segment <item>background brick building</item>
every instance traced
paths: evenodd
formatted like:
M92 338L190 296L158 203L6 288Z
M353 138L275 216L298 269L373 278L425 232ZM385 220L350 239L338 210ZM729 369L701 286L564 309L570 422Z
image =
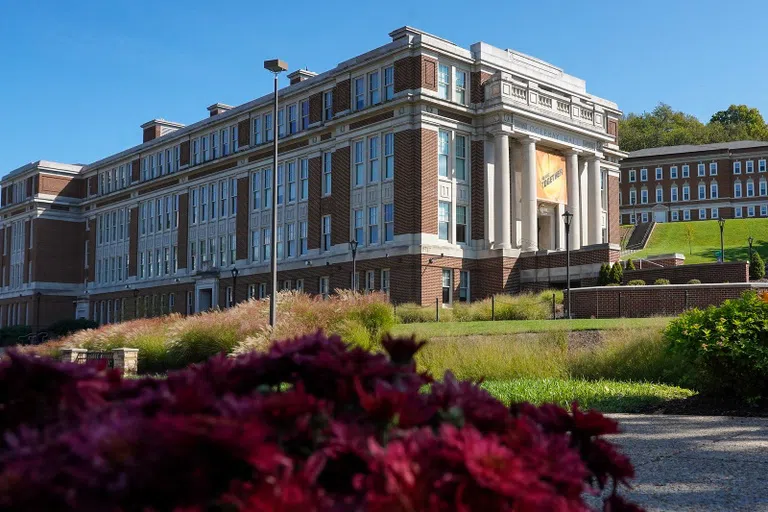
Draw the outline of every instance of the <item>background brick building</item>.
M39 161L11 172L2 181L0 323L46 325L58 318L76 315L106 322L170 312L191 313L253 297L264 297L269 287L269 248L277 243L280 287L322 294L357 284L361 289L386 291L394 302L450 303L543 286L565 285L563 212L573 212L574 282L595 277L601 263L619 258L618 163L623 156L616 145L618 109L615 104L587 93L585 82L533 57L476 42L469 50L407 26L390 33L391 42L319 74L303 70L288 74L290 84L279 91L278 232L271 233L272 99L269 95L236 107L218 103L208 107L209 117L188 127L158 118L142 125L142 144L82 167ZM351 274L351 239L359 241L356 280Z

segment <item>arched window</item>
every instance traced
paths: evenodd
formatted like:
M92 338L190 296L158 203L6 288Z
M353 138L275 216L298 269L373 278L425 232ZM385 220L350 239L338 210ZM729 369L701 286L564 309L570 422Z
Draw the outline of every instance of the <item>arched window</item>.
M712 181L710 184L710 198L715 199L719 197L719 194L718 185L716 181Z
M673 184L670 190L670 199L673 203L678 201L678 186Z
M656 187L656 203L662 203L663 201L663 189L660 185Z
M754 195L754 181L751 179L747 181L746 188L746 193L747 197L753 197Z
M768 182L765 178L761 178L759 184L759 194L760 196L764 196L768 195Z
M742 197L742 184L740 180L736 180L734 184L734 198L738 198Z

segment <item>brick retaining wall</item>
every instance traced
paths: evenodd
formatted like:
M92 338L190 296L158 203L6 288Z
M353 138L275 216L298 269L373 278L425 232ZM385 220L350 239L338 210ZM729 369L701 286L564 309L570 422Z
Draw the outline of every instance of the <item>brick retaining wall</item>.
M572 317L577 318L608 318L631 317L672 316L694 307L704 308L710 305L718 305L728 299L737 298L750 289L768 289L768 284L743 283L723 284L626 286L579 288L571 290Z
M703 283L744 283L749 282L749 266L747 262L727 262L725 263L709 263L672 266L662 268L656 267L632 271L625 271L623 275L624 283L634 279L642 279L648 284L653 284L655 280L661 278L668 279L671 284L685 284L692 279L698 279Z

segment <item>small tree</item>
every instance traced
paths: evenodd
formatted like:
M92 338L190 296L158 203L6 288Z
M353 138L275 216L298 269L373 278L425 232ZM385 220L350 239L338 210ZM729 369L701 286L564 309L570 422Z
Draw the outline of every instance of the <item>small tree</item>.
M692 242L694 238L694 228L692 223L686 223L685 226L684 237L689 246L689 254L692 254Z
M763 279L766 274L764 261L757 251L753 251L750 263L749 271L750 279L755 280Z
M603 263L600 268L598 280L598 286L604 286L610 283L610 267L608 263Z
M636 270L636 268L634 264L634 261L630 258L628 261L626 270Z
M623 269L620 262L615 262L610 271L609 282L617 284L621 284L623 279Z

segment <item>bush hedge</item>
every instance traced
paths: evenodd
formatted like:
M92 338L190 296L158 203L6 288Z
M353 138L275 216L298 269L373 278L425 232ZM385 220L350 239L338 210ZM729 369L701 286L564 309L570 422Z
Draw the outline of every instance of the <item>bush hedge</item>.
M385 339L382 344L389 356L351 348L339 338L317 334L273 345L268 351L231 358L221 356L161 379L121 380L118 372L89 365L66 364L12 353L0 365L0 478L0 508L7 510L260 510L267 511L368 510L372 511L443 510L590 510L584 497L607 490L602 509L615 512L640 510L617 495L617 490L635 476L632 464L603 435L617 433L617 423L595 411L583 412L574 404L571 414L555 405L503 404L472 383L458 381L449 373L438 383L416 372L413 357L421 345L412 339Z
M689 284L701 284L701 281L698 279L697 279L693 278L695 279L691 279L686 283Z
M654 285L668 285L670 284L670 280L665 278L659 278L654 281Z
M644 280L640 279L635 279L627 282L627 285L630 286L642 286L646 284L646 283Z
M691 370L689 377L695 387L708 393L726 396L734 396L749 400L768 397L768 295L762 298L753 291L748 291L741 298L726 301L720 306L711 306L704 310L696 309L688 310L670 323L664 333L672 351L685 357Z

